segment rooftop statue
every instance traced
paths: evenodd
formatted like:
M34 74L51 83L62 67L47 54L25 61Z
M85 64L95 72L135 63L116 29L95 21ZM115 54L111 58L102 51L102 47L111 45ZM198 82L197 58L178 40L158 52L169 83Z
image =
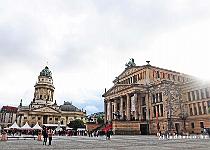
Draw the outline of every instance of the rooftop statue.
M136 66L136 65L133 58L132 59L131 57L129 62L125 64L126 68L127 68L131 67Z

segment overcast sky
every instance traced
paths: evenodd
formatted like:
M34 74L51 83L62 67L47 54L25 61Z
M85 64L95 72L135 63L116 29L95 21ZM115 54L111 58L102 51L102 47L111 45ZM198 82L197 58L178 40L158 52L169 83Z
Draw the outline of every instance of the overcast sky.
M72 101L75 106L86 109L89 113L103 111L103 100L102 95L105 88L109 88L113 85L112 82L125 68L125 63L129 61L129 58L134 58L137 65L146 65L146 60L150 60L152 65L181 72L202 78L207 79L210 73L210 1L208 0L141 0L53 0L4 0L0 0L0 106L7 105L18 106L21 98L23 101L23 105L28 105L33 97L35 83L40 72L47 64L52 72L55 86L55 98L58 104L63 104L63 101Z

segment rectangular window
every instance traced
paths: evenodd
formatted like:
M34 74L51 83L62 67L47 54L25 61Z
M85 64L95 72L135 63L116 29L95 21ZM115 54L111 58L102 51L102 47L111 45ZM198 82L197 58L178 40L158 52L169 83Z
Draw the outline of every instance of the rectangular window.
M189 91L188 94L188 100L191 101L191 95Z
M41 120L41 117L38 117L38 120Z
M142 97L142 106L146 105L145 97Z
M209 93L208 88L205 88L206 98L209 98Z
M204 104L203 107L204 114L207 114L206 110L206 106Z
M208 114L210 114L210 101L208 101Z
M173 75L173 79L175 82L175 75Z
M157 107L153 106L153 116L156 117L156 108Z
M193 110L194 109L190 108L190 113L191 117L193 114Z
M24 119L27 119L27 117L24 117Z
M201 99L204 99L204 93L202 89L200 89L201 95Z
M161 116L163 116L163 104L161 104L160 107L161 112Z
M200 91L196 90L196 99L199 100L200 99L199 92Z
M195 114L193 115L197 115L197 110L195 106L194 108L194 112Z
M158 97L158 93L156 93L156 101L154 102L158 102L159 101Z
M199 115L202 115L201 106L199 105L198 109L199 107Z
M162 102L162 93L159 93L159 101Z
M155 101L156 98L154 94L153 94L152 98L153 96L153 104L154 104L156 100Z
M204 122L200 122L200 128L204 128Z
M160 117L159 106L158 104L157 106L157 111L158 117Z
M52 121L52 118L49 118L50 121Z
M196 92L192 91L192 99L195 100L195 93Z
M117 103L117 110L120 110L120 103Z
M195 126L193 121L191 124L191 128L193 128L194 130Z
M156 77L159 78L160 78L160 74L158 70L157 73Z

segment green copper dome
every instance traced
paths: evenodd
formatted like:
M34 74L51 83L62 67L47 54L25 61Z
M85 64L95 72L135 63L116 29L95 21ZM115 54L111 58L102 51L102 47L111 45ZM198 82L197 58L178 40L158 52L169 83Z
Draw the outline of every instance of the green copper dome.
M52 74L48 67L47 66L40 72L40 76L52 77Z

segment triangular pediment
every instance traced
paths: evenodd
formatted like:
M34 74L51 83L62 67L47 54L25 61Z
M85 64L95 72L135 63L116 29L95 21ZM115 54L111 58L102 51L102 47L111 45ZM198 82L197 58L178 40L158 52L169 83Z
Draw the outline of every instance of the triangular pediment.
M120 84L122 85L117 84L119 85L115 85L106 92L103 96L105 96L117 93L130 87L132 86L130 85L126 85Z
M43 107L37 108L32 111L36 112L40 112L53 113L59 113L59 111L54 109L55 108L48 107L50 106L47 106Z
M144 67L140 66L135 66L133 67L127 68L117 77L120 79L125 78L123 77L129 76L129 75L134 73L140 70L144 69Z

